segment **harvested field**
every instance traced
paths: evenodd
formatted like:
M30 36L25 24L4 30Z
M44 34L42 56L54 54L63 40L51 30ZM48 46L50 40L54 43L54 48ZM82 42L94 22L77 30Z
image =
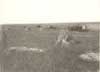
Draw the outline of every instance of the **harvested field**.
M28 25L25 28L25 25L4 25L2 29L2 33L3 33L0 46L1 47L0 52L0 72L97 72L99 68L99 63L98 61L94 61L90 60L91 61L84 60L79 57L80 55L85 53L89 51L91 51L95 53L99 53L99 33L98 31L80 32L72 32L64 30L63 30L67 36L69 34L73 36L74 42L72 43L67 44L69 45L63 44L63 46L60 42L56 44L57 39L61 30L51 29L43 29L41 30L34 25L28 27L31 27L27 29L26 28ZM27 49L31 49L33 48L41 49L43 50L42 52L38 52L29 50ZM22 48L20 52L19 50L21 49L17 49L21 47ZM15 48L11 50L10 50L11 48ZM23 48L25 48L24 52L23 49Z

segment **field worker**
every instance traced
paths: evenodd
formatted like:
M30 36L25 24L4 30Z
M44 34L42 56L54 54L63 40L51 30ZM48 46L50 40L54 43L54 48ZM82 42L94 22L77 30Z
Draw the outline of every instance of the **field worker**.
M66 34L64 30L60 31L60 32L57 38L56 44L60 43L60 41L61 43L65 35Z
M61 46L67 46L74 41L73 36L67 32L63 31L61 31L57 39L56 44L56 45L60 43L61 43Z

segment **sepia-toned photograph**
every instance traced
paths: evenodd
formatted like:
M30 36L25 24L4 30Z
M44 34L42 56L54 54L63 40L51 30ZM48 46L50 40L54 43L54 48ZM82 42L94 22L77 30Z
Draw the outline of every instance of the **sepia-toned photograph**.
M99 66L100 58L99 60L100 54L99 56L100 42L99 34L100 32L99 25L100 23L96 22L82 22L78 23L52 23L42 24L44 23L36 24L11 24L0 25L0 72L100 72Z

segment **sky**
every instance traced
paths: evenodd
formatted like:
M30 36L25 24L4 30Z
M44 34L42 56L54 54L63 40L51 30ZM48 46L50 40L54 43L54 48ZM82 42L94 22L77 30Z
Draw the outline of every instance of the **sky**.
M0 24L13 24L15 23L18 24L31 23L35 24L33 23L51 23L68 22L100 22L100 0L0 0Z

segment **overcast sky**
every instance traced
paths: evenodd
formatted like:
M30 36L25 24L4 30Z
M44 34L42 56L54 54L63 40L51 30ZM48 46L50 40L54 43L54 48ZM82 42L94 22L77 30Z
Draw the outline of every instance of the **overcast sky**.
M86 21L87 22L100 21L100 1L98 0L0 0L0 10L1 8L0 12L1 16L0 14L0 24L15 23L45 23L62 22L82 22Z

